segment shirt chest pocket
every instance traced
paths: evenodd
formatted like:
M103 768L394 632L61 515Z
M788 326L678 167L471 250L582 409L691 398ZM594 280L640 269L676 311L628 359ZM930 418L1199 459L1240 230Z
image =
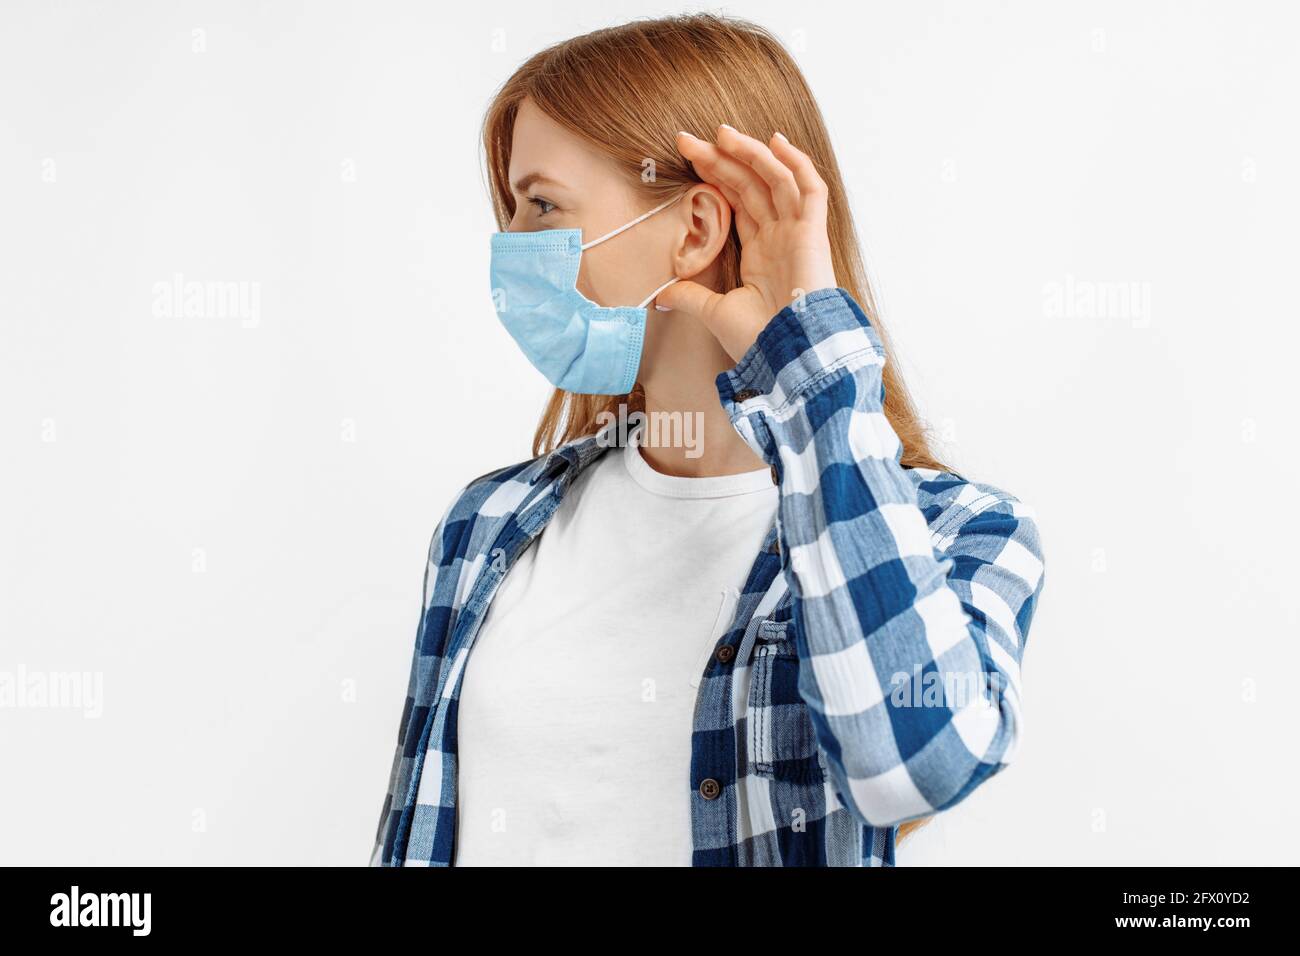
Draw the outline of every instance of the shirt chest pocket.
M760 626L754 645L746 710L746 751L749 773L759 777L805 784L820 783L825 777L825 764L817 745L809 711L798 690L800 663L789 622L764 621Z

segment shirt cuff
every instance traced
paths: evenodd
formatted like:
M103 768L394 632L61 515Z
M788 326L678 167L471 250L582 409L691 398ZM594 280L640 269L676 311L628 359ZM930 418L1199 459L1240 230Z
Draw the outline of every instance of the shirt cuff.
M805 398L846 370L850 372L867 364L884 365L884 350L878 334L849 292L838 287L815 290L782 309L763 329L752 346L735 367L718 375L716 381L720 400L734 422L746 413L749 402L775 412L796 399Z

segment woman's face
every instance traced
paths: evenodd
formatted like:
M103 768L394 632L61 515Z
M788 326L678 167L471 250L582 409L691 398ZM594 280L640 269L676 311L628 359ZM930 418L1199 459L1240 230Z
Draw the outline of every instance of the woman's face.
M517 207L508 231L532 231L561 228L581 228L583 242L591 242L653 208L618 171L612 160L596 151L541 112L528 98L520 104L514 127L509 176ZM636 305L674 275L672 250L681 230L669 208L582 253L577 289L590 300L607 307Z
M559 228L581 228L583 242L590 242L631 221L657 205L631 183L615 163L542 113L530 99L521 101L513 131L509 178L517 207L508 231L534 231ZM676 203L582 253L577 288L587 298L605 307L636 306L672 277L718 288L718 259L730 230L731 212L722 194L710 184L697 183ZM650 400L666 404L710 400L717 371L732 364L719 344L701 323L649 307L638 379ZM690 399L683 398L683 386L697 393Z

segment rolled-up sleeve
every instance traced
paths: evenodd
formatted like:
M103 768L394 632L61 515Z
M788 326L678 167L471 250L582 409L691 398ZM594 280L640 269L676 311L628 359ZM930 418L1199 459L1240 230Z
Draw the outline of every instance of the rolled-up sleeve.
M774 466L780 493L778 520L783 569L792 592L794 629L800 661L799 685L839 798L856 818L869 826L888 827L950 807L1013 759L1023 726L1019 664L1044 579L1043 552L1033 511L1013 495L992 486L965 482L945 511L930 522L919 506L917 483L901 464L902 442L884 413L884 347L870 321L846 290L826 288L810 293L776 315L736 367L718 376L718 394L737 431L753 450Z

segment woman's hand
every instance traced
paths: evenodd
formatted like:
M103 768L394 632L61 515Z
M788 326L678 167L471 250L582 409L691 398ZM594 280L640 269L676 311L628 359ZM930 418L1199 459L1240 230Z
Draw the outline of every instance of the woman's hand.
M696 317L711 331L734 361L739 361L774 315L801 295L822 288L837 286L827 231L827 188L810 158L777 132L767 145L724 124L719 127L716 146L681 131L676 138L680 153L691 162L700 178L718 188L731 205L741 246L741 286L723 295L690 280L674 283L657 296L657 305Z

